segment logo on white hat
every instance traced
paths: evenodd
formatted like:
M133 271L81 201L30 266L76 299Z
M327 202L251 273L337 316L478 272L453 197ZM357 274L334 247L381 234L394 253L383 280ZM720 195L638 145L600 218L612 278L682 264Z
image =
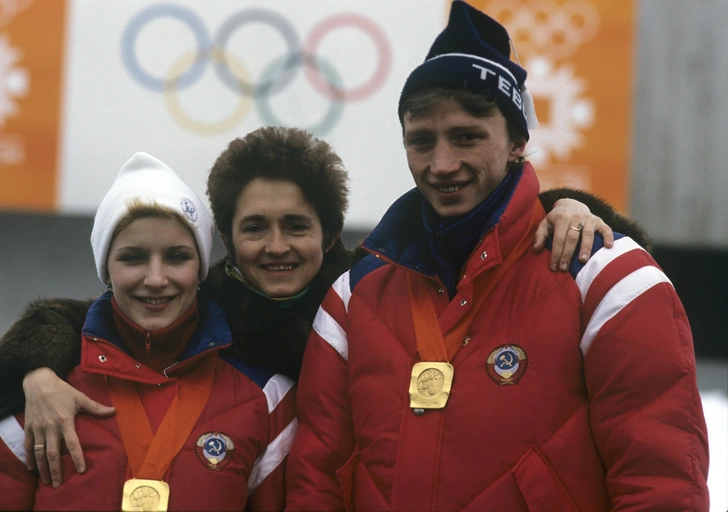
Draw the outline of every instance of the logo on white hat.
M198 212L193 202L189 199L183 198L180 203L181 210L188 220L193 223L198 220Z

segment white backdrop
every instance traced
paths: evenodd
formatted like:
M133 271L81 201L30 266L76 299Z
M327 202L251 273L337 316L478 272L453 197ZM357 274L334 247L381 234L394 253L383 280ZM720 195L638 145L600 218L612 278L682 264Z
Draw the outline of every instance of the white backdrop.
M218 0L214 2L181 1L171 6L144 0L82 0L69 3L69 13L60 182L58 202L60 212L68 214L92 214L120 168L135 151L144 150L165 161L203 196L206 177L211 165L229 141L267 123L312 128L337 151L350 171L352 195L347 224L351 229L371 227L398 196L413 186L406 164L396 110L399 93L408 73L423 60L433 39L442 28L447 11L444 0L392 1L317 0L312 10L309 2ZM248 74L252 83L265 84L264 74L290 55L284 33L299 40L297 51L319 38L314 55L330 76L337 72L345 90L360 90L362 98L344 101L340 111L333 111L326 89L320 92L304 71L311 63L291 66L290 83L254 98L237 94L233 81L224 81L215 66L227 61L238 74ZM222 38L228 34L226 47L198 61L199 77L188 83L182 78L166 92L147 83L176 75L194 60L199 37ZM377 73L382 77L380 87L366 87ZM336 122L321 126L328 113L338 117ZM231 110L247 107L247 113L230 115ZM225 24L237 21L242 22L228 31ZM336 19L345 13L354 13L348 20ZM123 60L125 52L134 66Z

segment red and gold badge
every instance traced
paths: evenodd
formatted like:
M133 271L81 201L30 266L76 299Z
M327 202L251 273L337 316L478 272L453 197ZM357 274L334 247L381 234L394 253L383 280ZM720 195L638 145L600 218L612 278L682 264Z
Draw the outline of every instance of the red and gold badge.
M210 432L202 435L197 439L195 450L198 457L203 464L210 469L217 470L222 470L232 459L232 453L235 448L232 439L228 436L219 432Z
M516 345L502 345L491 352L486 361L486 369L490 378L500 385L512 385L517 383L525 371L527 366L527 357L525 351L520 347Z

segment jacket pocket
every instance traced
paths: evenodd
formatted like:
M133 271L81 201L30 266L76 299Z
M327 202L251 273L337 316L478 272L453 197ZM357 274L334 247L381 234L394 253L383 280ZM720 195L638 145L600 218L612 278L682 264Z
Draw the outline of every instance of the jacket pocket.
M335 472L342 492L342 495L346 512L350 512L354 510L353 501L353 492L354 484L355 468L358 464L360 459L360 453L356 450L345 464Z
M536 447L531 447L519 461L513 469L513 475L530 512L547 512L578 511L577 507L546 459Z

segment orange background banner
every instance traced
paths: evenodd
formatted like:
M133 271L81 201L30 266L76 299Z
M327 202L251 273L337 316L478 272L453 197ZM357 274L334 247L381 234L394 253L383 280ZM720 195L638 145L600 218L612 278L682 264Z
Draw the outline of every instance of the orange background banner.
M144 86L122 61L124 47L130 45L145 74L163 77L178 56L195 49L194 32L185 24L181 33L175 32L180 8L213 39L220 26L215 20L233 16L243 8L234 0L204 3L187 0L175 7L160 0L139 1L133 9L112 0L2 0L0 8L0 210L92 213L113 179L116 169L135 151L143 147L171 164L204 195L204 176L197 170L206 169L230 139L271 121L256 108L226 132L214 136L188 132L167 109L162 95ZM544 189L567 185L599 194L626 214L629 200L636 1L624 0L468 0L504 24L513 37L520 61L529 73L526 84L533 95L541 126L533 131L527 150ZM396 1L385 8L368 8L359 14L381 29L383 44L394 52L390 77L366 102L337 105L341 112L333 130L318 135L335 145L354 177L362 176L353 189L349 223L370 227L402 192L412 186L408 172L385 175L391 185L383 192L371 169L389 169L394 161L404 165L397 119L391 114L405 77L418 64L445 21L450 1L425 0L417 33L404 31L395 12L409 10ZM347 25L333 30L326 40L341 42L316 49L356 85L368 81L376 69L386 64L360 27ZM302 78L267 102L288 125L309 126L337 108ZM183 92L184 105L223 119L239 101L207 61L203 78ZM282 13L273 8L269 11L310 36L310 26L338 15L338 5L321 1L321 9L297 8ZM278 57L275 51L244 52L244 39L226 49L253 69L263 70ZM123 37L140 13L148 20L144 34L172 34L154 44L128 43ZM352 67L348 56L359 43L361 55L371 57ZM129 112L145 112L143 124ZM370 151L367 143L377 140L378 151ZM69 17L78 20L67 35ZM163 14L148 14L153 7ZM239 29L236 38L248 33ZM338 46L349 50L341 55Z
M31 209L37 211L53 211L55 207L58 170L62 73L66 4L66 0L17 0L4 3L0 16L0 76L3 82L0 94L0 206L11 209Z
M506 26L513 41L521 64L528 72L526 84L533 96L540 127L532 131L527 153L538 173L542 189L567 186L592 192L604 198L622 212L627 212L629 203L631 135L636 6L633 0L468 0L472 5L482 10Z

